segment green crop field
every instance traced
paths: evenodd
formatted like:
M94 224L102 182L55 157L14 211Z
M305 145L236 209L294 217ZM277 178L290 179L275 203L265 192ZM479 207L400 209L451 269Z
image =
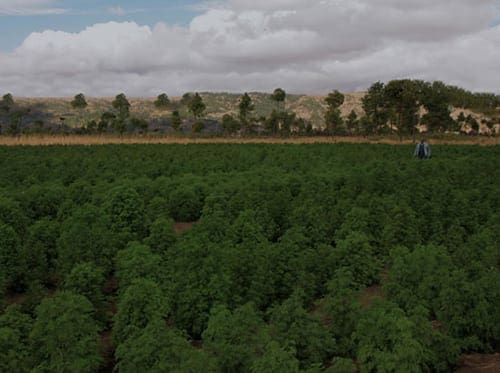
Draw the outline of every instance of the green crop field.
M500 200L500 146L433 145L433 158L423 161L412 158L413 145L366 144L217 144L124 145L0 147L0 372L46 371L71 372L117 371L122 372L386 372L454 371L459 365L462 354L494 352L500 340L500 274L499 270Z

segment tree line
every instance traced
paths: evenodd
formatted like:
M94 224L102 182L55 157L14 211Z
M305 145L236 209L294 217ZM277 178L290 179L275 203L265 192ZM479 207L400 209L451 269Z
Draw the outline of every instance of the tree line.
M173 131L198 133L206 132L218 135L238 135L247 136L260 135L287 136L291 134L302 135L363 136L385 134L395 134L401 136L414 136L424 128L427 132L453 132L458 133L467 128L474 134L479 133L481 123L486 125L491 134L496 134L495 126L500 123L498 112L500 105L500 96L486 93L473 93L457 87L447 85L439 81L429 82L418 80L403 79L390 81L386 83L378 82L371 85L362 101L363 114L359 114L353 110L344 118L340 109L346 97L336 89L323 100L324 111L322 127L314 128L311 122L301 117L286 107L286 92L281 88L276 88L269 98L276 105L268 116L257 115L251 96L245 92L239 99L234 114L224 114L220 120L208 119L206 115L207 106L199 93L185 93L179 101L171 101L166 93L159 94L153 104L157 109L168 112L159 123L131 115L130 110L131 105L124 93L118 94L112 102L113 111L104 111L98 120L90 120L79 127L69 127L64 124L65 117L59 117L60 123L49 125L40 109L17 106L11 94L6 94L0 102L0 129L3 134L39 133L50 132L84 134L101 133L137 133ZM455 120L451 116L452 106L473 110L487 116L480 120L475 116L462 112ZM84 93L78 93L71 102L73 110L84 110L88 105Z

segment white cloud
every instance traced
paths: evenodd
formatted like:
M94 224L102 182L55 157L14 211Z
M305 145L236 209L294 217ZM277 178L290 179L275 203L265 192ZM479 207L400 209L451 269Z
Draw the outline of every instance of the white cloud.
M500 26L489 27L496 17L495 0L408 0L404 2L392 0L229 0L224 2L206 3L207 9L185 28L161 23L152 28L131 22L97 24L77 33L50 31L31 34L14 52L0 55L0 87L17 95L71 96L80 91L93 96L113 96L122 91L131 96L154 96L164 91L172 95L194 90L233 91L272 90L279 85L289 92L306 93L321 93L336 89L347 91L365 89L375 81L406 77L430 80L438 79L473 90L500 91L500 49Z
M67 12L65 9L57 6L58 1L52 0L0 0L0 16L16 15L17 16L39 15L60 14Z

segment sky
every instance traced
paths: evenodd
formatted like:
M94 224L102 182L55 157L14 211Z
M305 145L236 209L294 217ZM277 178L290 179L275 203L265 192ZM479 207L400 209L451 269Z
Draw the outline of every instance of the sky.
M0 0L0 95L8 92L20 97L71 97L81 92L90 97L111 97L122 92L129 97L154 97L163 92L175 96L194 91L235 92L256 91L271 92L278 86L290 93L324 94L336 89L344 92L365 91L373 82L407 78L442 81L474 91L500 93L500 0L202 0L146 0L142 1L52 0Z

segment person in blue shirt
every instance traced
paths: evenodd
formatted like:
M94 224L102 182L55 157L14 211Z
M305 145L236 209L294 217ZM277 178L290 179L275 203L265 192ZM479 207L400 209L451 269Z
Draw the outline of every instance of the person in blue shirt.
M426 139L422 139L416 146L414 153L414 157L418 157L420 159L427 159L431 157L431 152L429 144L424 140Z

